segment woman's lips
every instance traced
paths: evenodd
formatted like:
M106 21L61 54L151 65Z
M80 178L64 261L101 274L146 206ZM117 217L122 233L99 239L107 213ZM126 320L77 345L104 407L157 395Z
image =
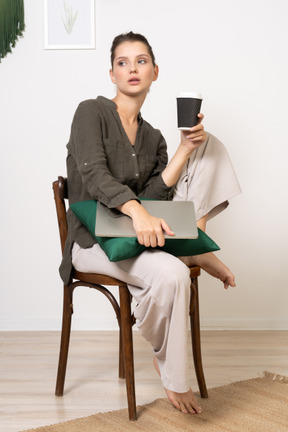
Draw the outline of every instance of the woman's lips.
M140 79L139 79L135 77L136 78L133 78L129 79L128 83L132 85L136 85L140 83Z

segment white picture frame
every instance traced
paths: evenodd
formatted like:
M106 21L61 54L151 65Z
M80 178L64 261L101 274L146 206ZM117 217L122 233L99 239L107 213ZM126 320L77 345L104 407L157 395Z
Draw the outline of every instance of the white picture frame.
M75 49L95 49L95 0L44 0L44 48L48 50Z

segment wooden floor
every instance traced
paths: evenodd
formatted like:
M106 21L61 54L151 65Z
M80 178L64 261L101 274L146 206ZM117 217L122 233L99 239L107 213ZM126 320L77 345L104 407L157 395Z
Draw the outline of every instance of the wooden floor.
M64 397L55 397L54 392L60 334L56 332L1 332L0 337L0 432L14 432L60 422L97 413L126 407L126 397L125 382L118 379L118 334L114 332L72 332L65 391ZM223 385L235 381L257 377L264 369L288 376L288 331L203 331L202 336L202 354L207 384L208 388ZM136 391L137 404L144 404L165 396L159 379L153 368L151 348L143 339L138 332L134 332ZM192 355L190 360L192 388L198 391L193 370Z

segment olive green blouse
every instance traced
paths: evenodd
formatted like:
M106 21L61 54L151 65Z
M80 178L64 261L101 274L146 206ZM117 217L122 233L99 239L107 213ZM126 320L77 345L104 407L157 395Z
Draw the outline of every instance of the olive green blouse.
M138 127L135 144L132 146L124 130L114 102L99 95L97 99L85 101L79 104L73 119L68 147L67 163L68 194L70 203L93 199L100 201L110 210L132 199L143 197L163 200L172 199L171 189L164 184L161 174L168 162L166 142L159 130L155 129L138 114ZM69 281L72 267L71 258L71 249L75 241L83 248L91 247L97 242L69 209L67 213L68 223L68 234L63 258L60 268L60 274L65 284Z

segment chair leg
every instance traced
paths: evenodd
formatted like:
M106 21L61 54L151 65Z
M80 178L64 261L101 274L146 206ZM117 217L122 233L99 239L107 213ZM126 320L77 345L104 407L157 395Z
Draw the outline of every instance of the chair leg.
M195 371L197 379L201 397L204 398L208 398L208 394L205 380L202 362L201 350L200 327L199 306L198 283L198 279L194 277L191 281L191 290L192 292L192 288L194 292L194 297L192 300L193 293L191 292L191 301L190 318L191 330L192 346L194 363Z
M68 354L70 337L72 312L72 290L70 293L67 284L64 287L63 310L60 349L59 359L55 395L58 396L63 396L65 379L67 363Z
M120 296L121 328L122 336L122 343L124 358L125 369L126 383L128 406L129 420L137 420L135 391L134 372L133 346L132 331L131 307L130 304L130 294L128 290L127 285L124 285L120 287L119 286Z
M121 325L120 323L119 332L119 378L124 379L125 377L125 369L123 351L123 347L122 332Z

